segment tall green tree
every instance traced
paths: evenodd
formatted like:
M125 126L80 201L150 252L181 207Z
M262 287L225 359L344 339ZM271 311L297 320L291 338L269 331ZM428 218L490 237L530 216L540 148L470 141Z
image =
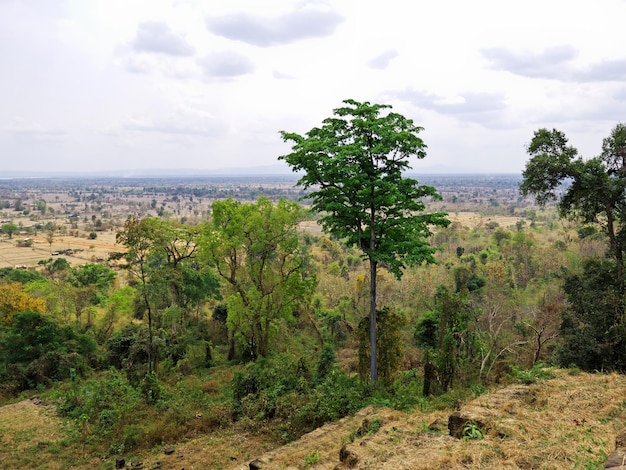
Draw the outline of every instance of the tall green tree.
M475 358L478 352L478 346L475 333L476 312L471 304L469 293L466 289L460 292L452 292L443 286L439 286L435 299L434 308L419 319L415 327L414 336L416 342L424 351L424 376L423 393L426 397L431 394L436 385L437 390L444 393L451 387L455 379L462 379L461 374L465 374L466 378L474 373L478 369Z
M154 311L150 291L150 281L149 256L154 242L153 237L156 231L158 219L140 219L134 216L129 216L125 222L122 230L116 234L116 242L127 248L125 252L114 253L110 255L110 259L123 259L127 262L122 266L128 270L134 280L138 282L139 287L138 291L142 299L147 313L149 342L148 353L148 368L150 373L156 368L157 358L154 349Z
M227 324L231 335L235 335L245 346L253 358L264 357L270 352L271 340L279 320L293 318L293 312L309 302L316 285L316 278L309 268L308 257L305 247L299 242L297 230L299 222L303 220L304 212L299 204L281 199L274 205L268 198L262 197L255 203L241 203L231 198L214 202L212 206L212 221L206 225L201 244L202 257L215 266L220 277L225 281L228 306Z
M313 128L304 135L281 131L284 141L293 143L292 153L280 157L295 171L305 172L297 184L302 187L315 189L305 197L312 201L312 208L319 213L324 230L360 248L369 262L370 284L370 299L369 318L370 324L371 382L377 382L377 343L376 316L377 270L379 266L385 267L399 279L405 266L435 261L433 256L435 249L428 242L431 226L447 226L449 222L444 213L425 213L423 198L441 198L433 187L418 184L417 180L405 176L404 172L411 168L409 160L412 156L422 160L426 155L426 146L418 135L423 129L401 115L390 111L392 106L345 100L343 106L334 110L334 116L324 120L322 126Z
M586 260L582 267L582 273L570 273L565 276L564 289L570 301L570 307L563 313L560 331L563 341L559 355L563 365L575 363L586 369L592 370L596 368L626 370L626 362L622 359L626 354L626 343L623 339L626 326L624 321L626 294L624 275L624 251L626 239L626 125L619 123L603 141L600 156L584 160L578 156L578 151L569 145L565 134L557 130L541 129L535 132L527 150L531 158L526 165L520 190L523 195L534 195L539 204L543 205L552 200L556 201L561 216L575 219L584 223L601 227L608 240L608 260Z
M624 279L624 242L626 238L625 222L626 218L626 125L618 124L603 142L601 154L597 157L585 160L578 156L578 150L568 144L568 140L564 133L555 129L549 130L544 128L536 131L527 149L531 158L527 163L520 188L523 196L533 195L541 206L556 199L561 217L574 218L584 223L601 225L608 238L610 254L617 261L619 283L623 285ZM567 182L568 186L562 186Z

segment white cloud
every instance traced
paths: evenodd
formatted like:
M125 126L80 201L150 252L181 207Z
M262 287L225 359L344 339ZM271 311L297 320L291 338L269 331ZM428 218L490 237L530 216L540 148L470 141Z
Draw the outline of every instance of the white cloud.
M64 0L0 1L0 155L14 156L1 162L4 169L18 169L26 164L42 169L207 168L271 165L288 150L277 134L281 130L303 133L322 123L345 98L389 104L424 128L423 137L430 150L419 166L443 165L466 170L521 171L526 159L524 147L538 127L560 127L585 155L594 155L615 123L626 121L626 54L623 49L623 21L626 9L624 0L605 0L601 8L592 2L529 0L522 2L443 0L439 2L376 2L372 0L300 0L290 3L283 0L211 2L196 0Z
M209 77L228 78L249 74L254 71L254 65L251 60L247 57L234 51L225 51L221 52L208 54L206 57L198 61L204 71L205 75Z
M306 39L328 36L332 34L337 26L343 21L341 15L327 8L320 9L318 5L304 5L288 13L276 16L270 17L245 13L233 13L221 16L211 16L206 18L206 26L211 32L229 39L241 41L256 46L265 47L291 43Z
M136 52L154 53L175 56L190 56L194 54L194 48L180 35L174 34L166 23L151 21L145 22L139 24L136 36L131 45Z
M389 65L392 59L397 58L398 54L397 50L393 49L390 49L377 56L369 61L368 64L371 68L378 69L386 69Z

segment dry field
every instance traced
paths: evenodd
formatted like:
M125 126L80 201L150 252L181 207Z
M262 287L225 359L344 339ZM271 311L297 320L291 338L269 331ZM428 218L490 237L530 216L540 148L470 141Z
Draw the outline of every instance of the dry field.
M448 215L449 219L454 222L458 222L462 225L467 227L472 228L491 222L497 223L500 227L507 228L515 227L515 225L518 221L523 219L519 217L513 216L496 215L492 216L484 216L477 212L455 212Z
M51 245L44 236L28 236L33 242L32 247L21 247L17 245L17 241L25 236L14 236L12 240L3 235L0 239L0 267L8 267L25 266L29 268L37 266L38 261L45 260L56 255L51 254L70 249L75 253L71 255L64 254L59 256L64 258L73 266L94 262L100 259L106 259L111 252L121 250L120 246L115 244L115 232L110 231L106 232L99 232L97 239L91 240L87 238L75 237L67 235L63 236L55 236Z
M36 267L38 261L50 258L54 252L70 249L75 251L73 255L61 255L73 266L97 261L99 259L107 259L109 253L122 250L120 246L115 244L115 230L110 230L97 233L97 239L91 240L86 237L87 232L83 230L80 237L76 237L68 235L55 235L51 246L48 242L44 233L30 237L34 244L30 247L18 247L17 241L26 237L25 235L14 235L13 240L0 234L0 267L8 267L25 266L29 268ZM449 213L449 218L471 228L490 222L495 222L505 228L512 228L520 218L511 216L483 216L476 212ZM300 224L301 229L314 235L322 235L321 226L315 221L307 221Z

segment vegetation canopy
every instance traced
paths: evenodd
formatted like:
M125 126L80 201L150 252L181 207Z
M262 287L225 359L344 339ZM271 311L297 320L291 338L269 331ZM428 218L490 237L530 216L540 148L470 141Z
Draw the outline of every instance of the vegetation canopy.
M571 311L563 317L561 330L564 340L561 350L561 360L578 361L586 370L601 369L626 370L623 358L626 353L626 345L623 340L626 285L624 281L624 250L626 238L626 125L619 123L603 141L601 155L587 160L577 157L578 151L569 145L565 134L557 130L540 129L536 131L527 149L531 158L525 168L520 188L522 195L534 195L538 203L543 206L550 200L557 200L560 216L576 219L592 227L599 226L608 239L608 255L610 262L587 260L583 266L583 276L573 273L566 274L564 288L572 306ZM559 198L557 190L562 190L563 195Z
M292 153L280 157L295 171L306 172L297 183L302 188L316 188L305 197L312 201L312 208L321 214L321 224L326 231L361 249L370 264L371 381L377 380L376 354L376 273L378 265L384 266L399 279L405 266L434 261L434 248L428 244L431 226L448 226L448 221L445 213L424 214L424 197L439 198L434 187L419 185L417 180L403 176L403 172L411 168L408 161L410 157L424 158L426 146L418 135L423 129L400 114L387 111L391 106L346 100L344 106L336 109L333 117L324 120L322 127L312 129L304 136L293 133L281 132L283 140L293 142Z

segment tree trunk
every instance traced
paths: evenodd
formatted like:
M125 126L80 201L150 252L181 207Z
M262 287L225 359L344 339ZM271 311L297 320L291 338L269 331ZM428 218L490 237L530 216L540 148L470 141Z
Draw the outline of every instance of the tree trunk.
M370 326L370 344L371 366L371 382L375 384L378 376L377 369L377 329L376 306L376 280L377 262L370 257Z

